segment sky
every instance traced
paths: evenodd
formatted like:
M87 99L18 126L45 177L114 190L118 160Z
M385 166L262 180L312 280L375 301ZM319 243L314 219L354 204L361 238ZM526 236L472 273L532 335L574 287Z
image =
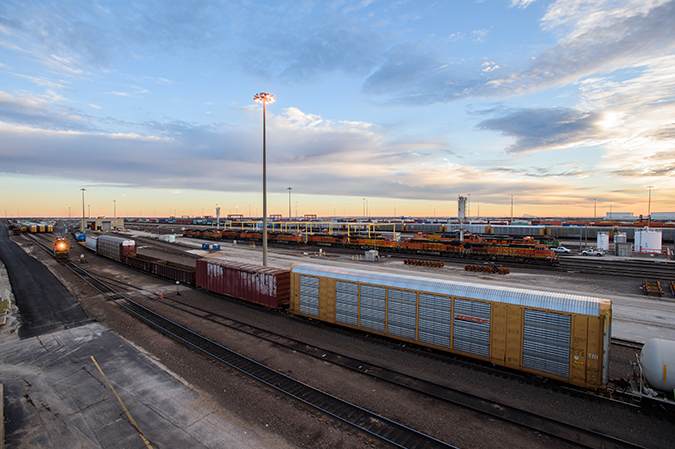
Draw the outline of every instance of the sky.
M274 1L138 0L3 0L0 4L0 213L9 216L81 217L86 216L196 216L222 214L262 215L263 109L253 96L266 91L277 99L265 109L268 214L293 215L457 217L457 196L468 196L470 217L510 216L512 201L514 216L601 217L612 212L673 212L675 187L675 0L396 0Z

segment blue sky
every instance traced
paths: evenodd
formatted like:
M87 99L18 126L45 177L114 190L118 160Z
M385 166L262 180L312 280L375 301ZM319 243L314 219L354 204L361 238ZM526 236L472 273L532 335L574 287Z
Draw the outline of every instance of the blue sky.
M113 199L118 215L211 215L216 204L226 213L262 214L262 108L252 98L258 92L271 92L277 100L267 108L268 212L288 215L288 187L292 187L292 214L361 215L367 206L369 216L412 215L456 216L458 195L471 195L471 216L509 216L512 194L515 215L586 216L604 216L609 209L647 214L649 186L653 186L651 211L672 211L675 158L675 1L658 0L310 1L2 1L0 5L0 214L15 215L81 216L81 187L86 189L87 215L113 215Z

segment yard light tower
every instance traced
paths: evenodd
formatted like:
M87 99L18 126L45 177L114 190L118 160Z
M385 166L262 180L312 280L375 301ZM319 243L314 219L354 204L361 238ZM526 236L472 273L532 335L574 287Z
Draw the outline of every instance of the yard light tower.
M85 227L85 193L86 189L85 188L81 188L82 194L82 206L83 210L82 215L82 224L81 228L84 233Z
M290 187L288 187L289 197L289 222L291 219L291 215L292 217L291 210L291 192L292 188Z
M263 107L263 266L267 267L267 206L266 183L266 103L273 103L275 100L274 96L268 93L262 92L254 95L254 102L262 103Z
M647 186L647 187L649 190L648 210L648 227L651 227L651 192L654 187L655 186Z
M513 223L513 195L510 195L511 201L511 220L509 224L512 225Z

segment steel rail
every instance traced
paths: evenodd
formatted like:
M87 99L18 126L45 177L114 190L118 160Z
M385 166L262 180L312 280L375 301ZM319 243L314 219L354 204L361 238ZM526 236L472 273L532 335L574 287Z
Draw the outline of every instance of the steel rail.
M161 303L192 315L255 337L296 352L321 360L415 392L445 402L521 427L538 432L563 441L587 448L644 448L642 446L602 433L563 422L476 395L409 375L389 368L363 361L347 355L323 348L221 315L199 307L189 305L166 297ZM199 315L183 307L196 310L206 315ZM166 301L171 301L179 305L166 304Z
M299 381L235 352L164 317L120 293L85 270L71 262L67 266L78 276L98 291L114 301L129 312L158 329L183 343L260 382L317 410L354 427L395 447L420 449L429 448L456 448L449 444L351 403ZM94 279L99 286L94 285L89 279Z

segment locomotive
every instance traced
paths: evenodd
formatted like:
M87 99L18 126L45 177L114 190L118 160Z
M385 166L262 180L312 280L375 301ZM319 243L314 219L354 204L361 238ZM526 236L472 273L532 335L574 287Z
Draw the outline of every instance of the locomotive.
M68 258L70 254L70 250L69 243L67 239L63 237L55 237L53 241L53 253L54 257L59 258Z

